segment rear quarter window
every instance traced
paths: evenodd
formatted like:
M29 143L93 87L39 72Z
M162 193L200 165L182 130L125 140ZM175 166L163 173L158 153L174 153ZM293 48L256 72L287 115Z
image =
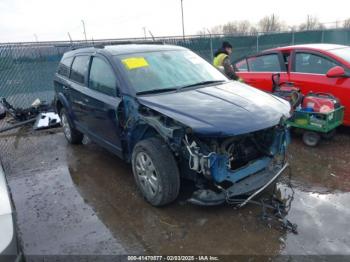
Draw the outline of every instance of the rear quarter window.
M58 66L57 73L60 75L67 77L69 77L71 64L73 60L73 57L66 57L61 60Z

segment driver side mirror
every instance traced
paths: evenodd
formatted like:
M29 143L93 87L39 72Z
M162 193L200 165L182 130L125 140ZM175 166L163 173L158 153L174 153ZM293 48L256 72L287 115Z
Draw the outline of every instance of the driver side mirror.
M327 77L332 78L346 77L345 71L343 67L339 66L335 66L330 69L329 70L326 75Z

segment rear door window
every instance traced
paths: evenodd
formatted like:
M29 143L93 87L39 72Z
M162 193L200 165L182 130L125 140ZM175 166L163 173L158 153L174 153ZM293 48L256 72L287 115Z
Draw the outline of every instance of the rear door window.
M117 82L115 74L111 66L111 65L101 58L97 57L93 57L93 58L90 70L89 79L89 88L105 94L107 95L114 96L116 95Z
M281 71L281 67L279 58L278 54L266 54L268 55L263 55L255 57L251 57L246 60L248 60L249 70L252 72L279 72Z
M71 70L70 79L76 82L83 84L85 83L85 79L86 73L88 69L89 64L90 56L84 55L80 56L76 56L73 62Z
M329 59L326 58L322 56L310 53L304 52L298 52L295 57L295 61L294 72L304 73L317 74L325 74L333 67L337 66L337 64Z

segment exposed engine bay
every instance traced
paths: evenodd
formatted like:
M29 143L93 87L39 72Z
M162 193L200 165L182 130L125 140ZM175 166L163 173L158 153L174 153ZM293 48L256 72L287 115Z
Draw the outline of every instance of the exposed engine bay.
M286 128L282 126L278 126L268 129L244 135L226 138L205 138L200 140L196 138L186 135L183 141L186 147L189 164L190 169L204 176L214 184L220 193L210 190L202 189L194 193L194 195L191 199L193 203L204 205L217 204L235 196L252 193L257 188L264 186L260 181L254 179L254 175L270 177L268 174L279 174L279 170L286 169L285 150L289 140ZM242 184L247 186L242 188Z
M226 138L206 138L201 140L194 138L192 138L191 144L187 135L185 136L184 143L185 144L189 154L189 164L191 169L199 173L206 175L210 175L210 163L208 161L213 154L227 156L228 164L227 166L231 171L242 167L246 165L251 161L264 156L273 156L273 153L269 150L273 142L273 130L265 130L263 131L245 135L237 136Z

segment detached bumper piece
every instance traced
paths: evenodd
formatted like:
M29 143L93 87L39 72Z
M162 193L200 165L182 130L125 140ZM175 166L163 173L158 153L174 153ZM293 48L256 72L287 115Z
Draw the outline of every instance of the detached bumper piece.
M284 173L288 166L287 162L282 168L271 170L266 169L250 176L235 183L230 187L225 190L223 188L220 192L216 192L210 189L202 189L195 191L190 199L188 199L188 202L198 205L207 206L219 205L224 203L230 199L235 197L244 195L248 195L245 201L244 201L237 207L242 207L248 203L253 198L264 190L271 184L279 178Z

